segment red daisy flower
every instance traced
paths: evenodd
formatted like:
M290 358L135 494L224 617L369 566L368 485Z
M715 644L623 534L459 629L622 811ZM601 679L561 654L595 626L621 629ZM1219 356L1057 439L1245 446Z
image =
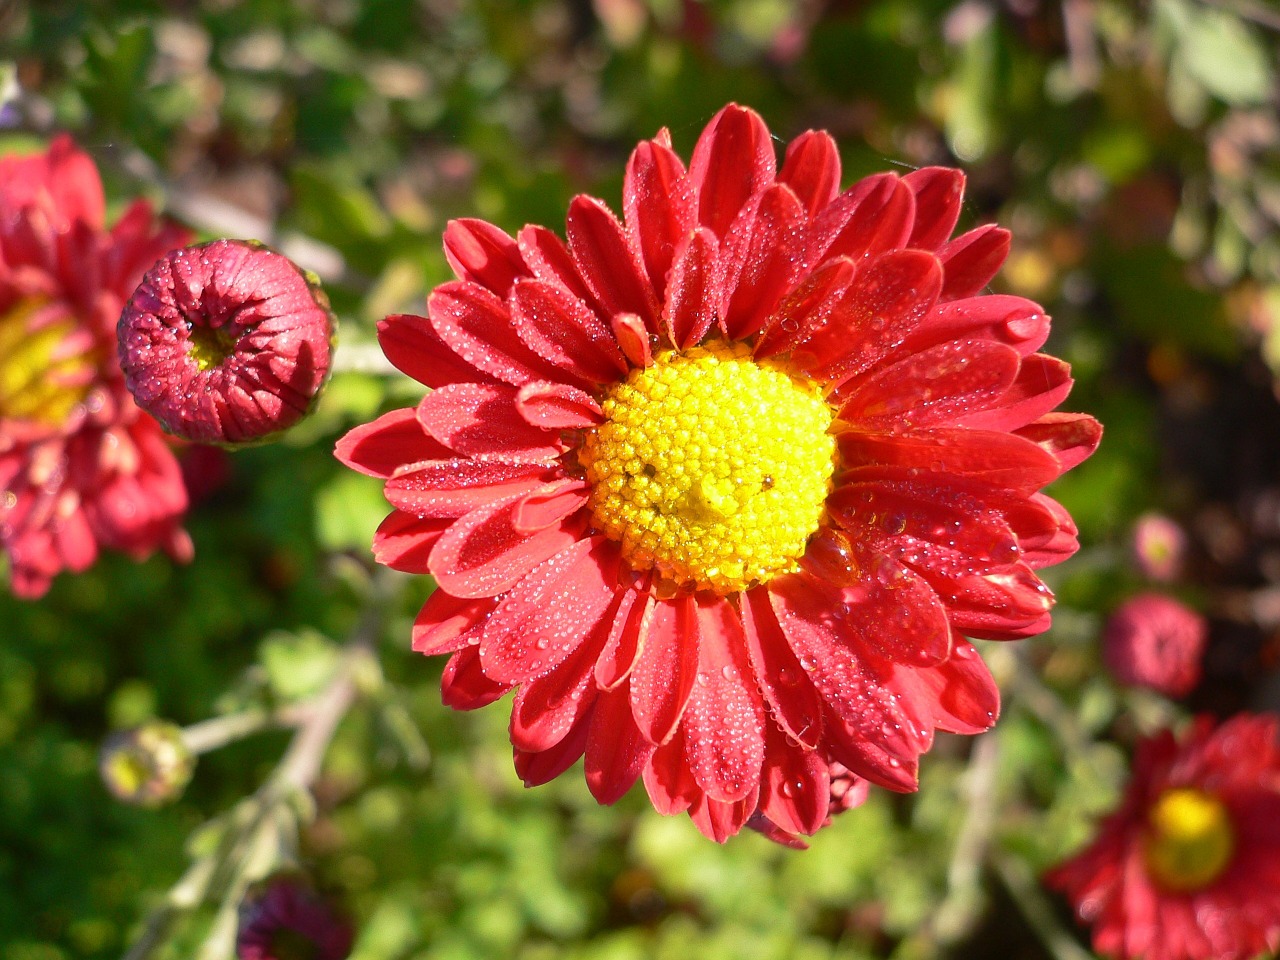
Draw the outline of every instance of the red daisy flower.
M123 304L147 266L164 252L186 241L186 231L156 222L146 201L136 201L110 230L105 229L103 188L92 160L63 135L42 155L0 158L0 547L8 554L13 591L23 597L39 597L61 569L82 570L94 562L100 547L122 550L140 560L160 547L178 559L190 558L191 542L180 524L188 503L178 466L156 422L139 411L125 389L116 359L115 326Z
M510 725L517 769L528 785L549 781L585 754L586 781L600 802L613 803L639 778L662 813L688 812L707 835L724 840L758 810L785 833L811 834L827 819L831 762L893 789L915 789L917 760L939 729L975 733L992 724L999 700L989 673L963 636L1022 638L1047 627L1052 597L1033 571L1077 549L1071 518L1039 489L1092 452L1101 431L1092 417L1048 413L1071 388L1066 364L1035 352L1049 332L1042 308L1014 296L979 296L1008 251L1008 232L987 226L948 240L960 210L963 174L939 168L869 177L838 194L839 156L829 134L809 131L790 143L779 171L769 131L756 113L731 104L707 126L686 169L664 132L637 147L627 167L622 222L599 200L578 196L569 207L567 245L544 227L528 226L514 239L484 221L453 221L445 232L445 251L459 278L430 295L429 317L391 316L378 328L384 352L403 371L433 389L420 404L352 430L337 446L343 462L382 479L394 509L374 538L375 557L393 568L434 575L439 588L417 618L412 642L421 653L451 653L443 684L445 701L461 710L484 706L517 687Z
M265 439L292 426L311 409L329 372L335 321L319 283L286 257L254 242L221 239L171 252L147 272L121 316L118 327L120 361L128 387L138 404L175 435L198 442L236 444Z
M1179 742L1168 730L1138 745L1132 778L1120 808L1103 821L1093 844L1046 875L1046 883L1066 893L1083 921L1092 925L1094 949L1109 956L1150 960L1244 960L1280 948L1280 750L1277 745L1280 722L1271 715L1238 715L1215 728L1212 718L1200 717Z
M329 903L312 890L303 878L289 874L280 874L266 881L263 887L249 894L241 904L236 949L237 960L345 960L351 952L354 936L351 924L337 913Z
M1108 621L1103 636L1103 654L1107 667L1120 683L1154 690L1172 697L1184 696L1194 688L1201 676L1201 660L1208 638L1208 625L1203 616L1170 597L1154 593L1144 593L1129 599L1114 612Z

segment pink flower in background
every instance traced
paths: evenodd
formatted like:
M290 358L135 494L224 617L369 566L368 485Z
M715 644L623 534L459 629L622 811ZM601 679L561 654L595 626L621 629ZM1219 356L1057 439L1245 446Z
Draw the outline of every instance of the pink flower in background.
M175 435L198 442L235 444L267 438L293 425L310 410L329 372L335 321L319 285L289 259L256 243L222 239L172 252L149 269L121 316L118 331L120 359L128 387L138 404Z
M1116 679L1123 684L1151 689L1172 697L1179 697L1191 692L1201 676L1201 661L1208 637L1208 625L1203 616L1174 599L1160 594L1145 593L1127 600L1109 618L1103 634L1103 654L1106 665Z
M1008 252L1009 233L990 225L950 238L960 213L964 175L941 167L865 178L841 193L839 152L828 133L811 131L790 142L780 169L769 130L755 112L730 104L705 129L686 168L665 132L637 147L628 165L621 222L602 201L580 195L569 205L567 244L546 228L528 225L514 238L482 220L453 221L445 232L445 251L459 279L432 292L428 317L390 316L378 329L384 352L403 371L433 389L416 408L393 411L343 437L336 453L349 466L382 479L394 511L375 534L374 556L393 568L433 576L439 585L414 624L414 649L450 656L442 684L447 704L478 709L517 687L510 726L517 770L528 785L548 782L585 755L586 782L599 801L612 804L640 778L659 812L688 813L706 835L724 841L757 813L787 835L812 834L828 820L833 765L896 790L916 789L918 760L938 729L975 734L995 722L999 693L967 636L1013 639L1045 630L1053 598L1035 572L1078 548L1071 517L1040 489L1092 453L1102 432L1091 416L1053 413L1072 385L1066 364L1036 351L1048 336L1048 317L1027 299L981 294Z
M1132 538L1132 547L1134 562L1143 575L1154 581L1167 582L1177 579L1182 572L1187 546L1187 537L1181 526L1174 520L1162 514L1148 513L1139 517L1134 526Z
M260 888L249 893L241 904L236 949L237 960L345 960L351 952L354 936L352 925L299 876L285 873L271 878Z
M105 227L103 188L92 160L63 135L44 154L0 157L0 547L8 556L12 590L21 597L40 597L61 570L84 571L106 547L140 559L161 548L180 561L191 558L191 540L180 526L188 503L178 466L157 422L137 409L124 386L115 352L115 326L124 302L149 264L188 238L184 230L155 221L148 203L136 200L110 230Z
M1200 717L1180 740L1167 730L1138 745L1131 780L1119 809L1104 820L1093 843L1046 875L1046 883L1068 895L1082 921L1093 927L1093 946L1100 954L1130 960L1245 960L1280 948L1280 755L1278 718L1268 715L1239 715L1215 727L1212 718Z

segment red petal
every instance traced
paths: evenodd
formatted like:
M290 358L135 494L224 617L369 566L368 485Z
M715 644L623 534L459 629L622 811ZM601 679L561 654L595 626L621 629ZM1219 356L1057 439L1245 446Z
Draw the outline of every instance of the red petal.
M966 635L990 639L1015 639L1042 633L1050 624L1049 612L1054 602L1054 596L1026 564L1018 564L1006 572L960 578L948 584L949 594L946 599L950 619L955 628Z
M547 750L564 739L571 729L593 707L596 698L591 669L598 644L587 642L580 644L569 658L550 671L525 683L519 688L513 703L510 725L511 744L518 750L539 752Z
M502 697L512 687L494 682L482 672L477 647L468 646L453 654L446 664L442 678L442 698L445 705L457 710L474 710L489 705Z
M700 638L698 670L683 720L687 761L695 780L712 799L728 802L739 801L757 789L764 752L765 712L744 647L743 627L731 605L722 597L699 598L696 607Z
M676 247L693 226L695 196L691 186L685 178L685 169L679 158L669 146L657 141L644 141L635 148L627 165L623 191L624 213L628 238L645 268L649 280L661 300L664 296L667 276L673 262Z
M824 327L810 331L809 338L793 351L793 360L817 378L837 382L871 368L907 337L933 305L942 281L941 266L932 254L917 250L901 250L884 254L858 273L846 293L843 303Z
M585 196L578 196L571 202L566 221L570 249L575 263L607 315L622 313L634 313L641 317L650 332L658 333L657 321L659 306L653 288L626 240L623 229L612 212L601 201Z
M1017 435L1035 443L1055 457L1063 474L1091 456L1100 442L1102 434L1102 425L1092 417L1084 414L1060 413L1051 413L1017 431Z
M596 684L603 690L612 690L628 678L640 653L656 601L649 588L650 577L646 577L631 588L620 591L615 602L616 608L607 616L611 623L610 632L595 666Z
M578 720L566 736L547 750L539 752L531 752L518 749L514 750L514 764L517 774L527 787L542 785L561 775L581 757L586 746L590 717L584 716Z
M612 329L622 351L632 366L639 368L647 367L653 363L652 350L657 341L657 336L649 333L642 320L636 314L615 314L611 319Z
M752 110L731 104L721 110L701 134L692 155L688 176L698 195L698 223L709 228L723 241L726 237L728 228L747 200L773 182L776 170L776 159L770 134L763 120Z
M373 538L372 552L376 561L393 569L408 573L425 574L429 572L429 554L447 527L452 523L451 519L424 520L397 510L388 515L379 526Z
M830 787L829 764L818 751L801 749L791 745L781 731L771 727L768 736L765 762L761 780L760 811L786 833L811 835L817 832L827 820L830 804Z
M888 789L903 792L912 792L918 789L918 752L907 756L901 756L864 735L856 722L846 722L829 710L826 722L829 732L827 740L832 759L845 765L853 773Z
M516 283L511 293L510 306L517 333L529 347L547 361L579 378L595 383L613 382L626 373L627 365L610 328L582 301L562 287L539 280L522 280Z
M513 388L502 385L460 383L447 385L425 396L417 408L418 420L430 435L454 452L473 457L499 457L504 459L549 460L558 456L562 449L556 435L528 423L520 414L517 404L518 392Z
M699 797L690 807L689 814L692 821L707 838L722 844L737 834L756 810L758 799L758 789L744 799L729 803L716 800L705 794Z
M491 382L491 378L462 359L443 341L426 317L398 314L387 317L377 323L378 338L384 354L394 366L413 379L429 387L436 388L449 383L473 381Z
M858 641L865 641L867 632L883 629L883 625L860 621L837 629L834 623L837 601L810 578L798 575L780 578L770 584L769 593L780 627L828 707L828 721L834 721L834 728L826 731L826 735L858 745L857 756L867 754L862 744L904 765L919 755L921 744L931 731L919 728L896 695L886 687ZM870 779L880 779L856 770Z
M902 178L915 194L916 208L915 222L907 245L928 250L937 250L950 236L959 218L966 176L958 169L939 167L926 167L914 171Z
M579 272L565 243L553 231L538 225L527 225L518 233L518 243L524 260L528 263L536 278L562 287L589 306L594 312L600 313L599 305Z
M1026 533L1018 531L1023 552L1023 560L1032 570L1060 563L1079 551L1078 529L1066 509L1056 501L1040 493L1031 498L1031 502L1043 509L1053 517L1057 526L1047 537L1038 531Z
M644 783L651 802L659 814L670 816L684 812L702 795L685 763L682 738L677 736L671 742L658 747L652 754L643 770Z
M714 234L707 228L698 228L687 235L677 249L662 314L662 328L673 344L680 348L691 347L700 341L716 319L720 288L717 257L718 243Z
M1006 295L986 294L969 298L938 303L905 342L901 349L914 352L937 343L968 338L992 340L1013 346L1023 357L1032 354L1047 341L1050 329L1050 319L1039 304L1021 297Z
M1017 378L1007 391L984 410L977 410L958 419L956 424L975 429L1013 431L1023 427L1047 413L1064 400L1073 386L1069 365L1055 358L1040 354L1033 354L1022 360Z
M962 734L978 734L991 727L999 716L1000 702L999 691L989 671L973 645L957 636L950 659L937 666L918 671L918 677L933 693L935 722L940 729Z
M518 502L512 513L512 525L521 534L531 534L555 525L581 508L587 501L589 494L587 482L581 479L566 477L525 494Z
M529 424L544 430L585 429L603 423L603 412L598 403L588 394L572 386L535 381L521 387L516 398L516 408L520 416Z
M744 637L756 680L771 709L774 719L790 737L809 748L816 747L821 742L822 726L822 701L779 627L766 590L762 588L749 591L743 595L742 614Z
M430 568L441 589L460 597L495 596L509 589L535 567L578 541L580 524L570 520L527 537L514 528L512 515L522 498L512 497L475 510L454 523L440 539L430 557Z
M502 682L519 683L547 672L568 658L597 625L611 605L617 588L618 553L615 546L601 536L576 542L536 568L501 600L485 628L479 647L486 674Z
M789 187L775 183L745 207L732 224L722 247L723 288L720 303L723 329L729 339L745 339L761 329L784 294L791 290L801 268L805 219L801 203Z
M836 311L843 309L846 294L858 270L848 258L839 258L826 263L807 278L796 290L786 296L764 323L763 332L756 345L755 356L763 358L787 351L813 334L833 324Z
M946 301L975 296L990 282L1008 256L1011 237L1010 232L992 224L967 232L943 245L937 253L946 277L939 299Z
M954 474L980 479L988 483L1027 493L1034 492L1056 478L1061 470L1054 456L1030 441L1018 436L1000 432L947 428L934 428L907 435L881 436L851 432L838 435L838 444L846 466L873 465L898 466L929 471L936 474Z
M654 751L654 747L642 736L632 717L629 690L624 688L599 692L588 735L585 757L585 778L592 795L600 804L611 805L621 798L634 784Z
M838 193L841 171L841 162L834 139L825 131L810 130L791 141L787 148L783 165L777 180L788 185L802 202L810 215L815 216L833 200Z
M355 427L339 440L335 448L335 457L349 467L367 475L383 478L390 477L400 466L417 461L449 456L449 451L427 434L419 422L414 408L404 408L384 414L372 422Z
M506 303L478 284L455 281L438 286L428 298L430 319L435 330L450 349L480 370L499 380L518 386L532 380L563 380L563 373L534 352L520 337Z
M846 256L855 261L903 247L909 237L915 212L914 194L896 175L887 173L868 177L856 183L830 203L815 219L811 228L804 263L814 265L838 256Z
M551 480L558 468L545 464L496 460L449 459L428 461L410 465L387 482L384 493L391 504L406 513L422 518L459 518L482 505L536 489Z
M450 653L475 644L487 617L496 604L490 599L466 599L454 597L438 589L428 598L415 619L412 631L412 650L425 655Z
M632 671L630 687L633 714L638 727L650 742L659 745L672 739L686 708L698 668L699 631L692 596L656 602L640 655Z
M444 252L447 260L460 280L476 282L504 299L517 278L530 275L514 239L499 228L483 220L465 218L449 221L443 234Z
M1014 383L1019 371L1020 357L1013 348L989 341L963 340L936 345L883 368L863 378L850 390L841 392L847 397L839 412L840 418L868 432L898 432L916 427L927 427L945 424L972 412L985 410Z

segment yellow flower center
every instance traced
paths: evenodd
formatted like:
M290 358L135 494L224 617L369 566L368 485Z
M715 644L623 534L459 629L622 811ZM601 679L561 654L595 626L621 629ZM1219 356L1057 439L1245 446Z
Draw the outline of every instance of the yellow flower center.
M83 399L88 389L87 377L82 376L89 361L82 352L66 352L64 340L76 327L74 319L68 317L32 330L32 319L45 305L39 300L23 300L0 316L0 418L29 420L54 425L61 423Z
M636 569L655 569L663 579L728 595L794 569L822 518L834 465L835 442L827 432L833 414L817 386L792 377L780 363L754 361L745 345L712 342L680 353L668 350L609 390L602 404L606 421L586 436L580 459L592 488L590 503L596 525L621 544L623 556Z
M1192 788L1174 788L1162 793L1150 811L1144 853L1147 869L1159 885L1171 891L1184 892L1203 888L1217 879L1229 864L1235 848L1235 839L1229 812L1221 801L1211 794Z
M236 351L237 337L226 326L214 328L208 326L191 324L189 332L188 354L194 359L199 370L203 372L221 364Z

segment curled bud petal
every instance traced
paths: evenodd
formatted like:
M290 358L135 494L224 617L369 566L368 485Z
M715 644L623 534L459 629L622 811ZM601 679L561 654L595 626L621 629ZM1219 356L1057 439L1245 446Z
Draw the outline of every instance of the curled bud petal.
M329 372L335 321L319 283L287 258L255 242L221 239L171 252L149 269L121 316L117 330L121 364L128 388L138 404L175 435L198 442L236 444L265 439L292 426L310 410Z

